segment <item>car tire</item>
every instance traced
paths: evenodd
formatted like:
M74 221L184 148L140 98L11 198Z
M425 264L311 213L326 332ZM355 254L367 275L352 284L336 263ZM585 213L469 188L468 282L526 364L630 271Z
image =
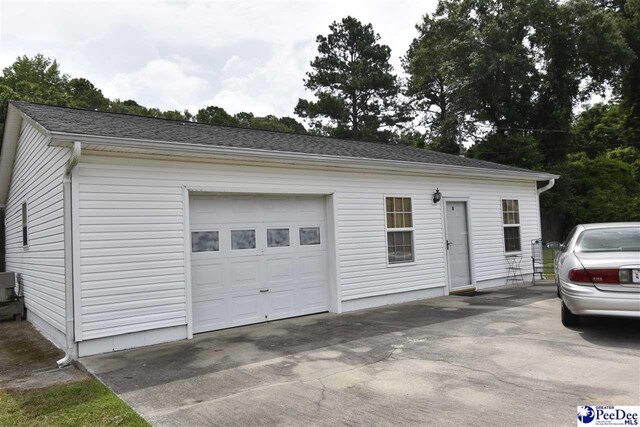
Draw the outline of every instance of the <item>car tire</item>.
M562 324L566 327L572 327L579 326L580 322L580 316L573 314L568 308L562 300L561 307L561 318Z

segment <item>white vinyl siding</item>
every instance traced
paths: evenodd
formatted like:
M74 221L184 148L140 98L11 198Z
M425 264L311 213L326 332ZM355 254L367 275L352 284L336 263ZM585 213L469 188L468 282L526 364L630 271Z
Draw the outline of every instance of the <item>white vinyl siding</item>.
M8 271L22 273L26 306L28 310L58 330L64 332L64 315L65 311L64 296L65 283L64 260L63 189L64 168L69 156L69 149L48 146L46 137L24 120L19 138L6 208L6 267ZM26 208L27 245L23 245L23 207L24 203Z
M100 172L80 164L79 205L81 313L75 317L81 322L81 339L87 339L185 324L186 312L184 261L184 232L182 190L180 186L165 187L149 182L134 183L130 180L117 178L102 179Z
M434 205L432 195L437 187L445 197L469 197L468 213L470 217L473 242L475 280L479 281L506 277L507 262L504 256L500 204L501 197L520 200L521 232L523 242L539 237L536 185L531 181L498 181L442 177L405 176L382 173L366 173L275 167L123 158L100 156L85 152L78 168L80 208L80 246L82 339L87 339L169 326L186 324L185 257L183 187L196 191L257 192L300 194L333 194L336 225L339 294L342 301L446 286L442 201ZM397 268L388 264L384 195L400 195L412 198L414 245L414 262ZM528 258L528 245L523 244L523 260Z

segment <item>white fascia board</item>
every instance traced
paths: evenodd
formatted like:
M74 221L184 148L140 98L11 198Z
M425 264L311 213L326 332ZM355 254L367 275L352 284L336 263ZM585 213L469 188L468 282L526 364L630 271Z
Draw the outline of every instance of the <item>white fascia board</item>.
M2 145L0 152L0 207L4 207L7 199L10 186L17 146L20 137L23 120L28 121L31 125L50 139L50 132L9 102L7 110Z
M133 139L58 132L51 132L52 137L51 145L63 146L68 147L76 140L90 144L104 145L116 148L134 148L144 150L149 150L150 154L161 152L182 153L197 153L214 155L227 159L284 162L288 164L294 163L302 165L322 165L352 169L387 170L432 175L471 176L499 179L534 181L541 181L560 178L559 176L540 172L526 172L468 167L427 163L326 155L247 148L228 147L189 143Z
M0 208L5 206L8 195L16 151L22 123L22 117L13 105L8 104L1 150L0 151Z

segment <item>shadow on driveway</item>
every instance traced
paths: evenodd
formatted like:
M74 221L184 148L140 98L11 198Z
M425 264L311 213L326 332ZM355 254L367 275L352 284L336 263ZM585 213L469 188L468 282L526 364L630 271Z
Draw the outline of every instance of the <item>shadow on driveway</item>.
M580 321L580 326L571 329L578 332L581 338L595 345L608 348L615 348L636 350L640 350L640 319L635 319L604 317L583 317Z

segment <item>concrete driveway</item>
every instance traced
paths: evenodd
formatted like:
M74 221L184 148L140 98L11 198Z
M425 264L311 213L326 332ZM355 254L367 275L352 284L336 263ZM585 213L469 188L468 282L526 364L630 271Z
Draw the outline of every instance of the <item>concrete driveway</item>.
M198 335L192 340L84 358L80 361L152 424L157 425L347 425L576 425L576 405L584 404L640 405L640 322L614 319L591 319L581 328L567 329L560 324L560 307L553 285L522 288L507 288L470 296L451 296L340 315L324 314Z

